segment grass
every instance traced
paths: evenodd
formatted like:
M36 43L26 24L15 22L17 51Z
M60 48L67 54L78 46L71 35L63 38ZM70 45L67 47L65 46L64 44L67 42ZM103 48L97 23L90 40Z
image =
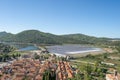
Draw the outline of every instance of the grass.
M73 65L77 65L81 64L79 65L84 64L86 63L81 63L83 62L82 61L87 63L91 62L89 63L95 63L97 61L106 62L107 63L111 63L115 64L115 66L103 65L99 66L102 67L107 68L107 69L111 67L116 68L118 71L119 73L120 71L120 53L103 53L105 54L91 55L85 56L81 57L81 56L74 57L73 61L74 60L79 61L77 62L72 62ZM117 59L113 59L109 58L110 56L119 58L117 61ZM80 60L81 62L79 62Z

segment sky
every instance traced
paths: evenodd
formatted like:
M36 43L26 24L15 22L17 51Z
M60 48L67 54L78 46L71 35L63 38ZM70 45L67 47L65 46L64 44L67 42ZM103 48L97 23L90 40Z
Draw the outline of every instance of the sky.
M33 29L38 30L43 32L47 32L59 35L65 34L69 34L80 33L92 36L101 37L120 38L120 0L0 0L0 31L5 31L10 32L15 34L20 32L24 30L29 30Z

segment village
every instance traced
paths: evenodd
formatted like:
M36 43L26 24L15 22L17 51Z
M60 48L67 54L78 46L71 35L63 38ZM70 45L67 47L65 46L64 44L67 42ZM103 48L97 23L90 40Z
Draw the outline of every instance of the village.
M78 74L78 70L76 68L74 71L69 61L65 60L57 60L56 62L55 57L54 55L50 55L48 59L40 60L41 59L25 58L20 58L13 61L11 61L13 62L8 64L10 65L6 65L1 68L0 69L0 80L70 80L68 79L73 80L75 76L76 75ZM120 80L120 75L115 69L111 68L109 68L109 72L110 73L106 74L106 80ZM76 79L74 80L78 80L80 79Z
M69 62L65 61L54 61L52 58L54 57L52 56L50 57L49 58L49 59L42 60L42 61L38 59L26 58L20 58L15 60L11 63L8 65L3 66L0 70L0 80L67 80L69 78L73 78L74 76L74 72L71 67Z
M119 67L115 65L119 65L119 55L114 52L110 52L102 54L94 55L89 54L83 57L81 57L77 55L77 57L75 57L67 55L59 55L52 53L50 53L46 48L38 47L41 49L37 50L23 51L16 51L11 53L14 54L14 53L19 56L14 57L13 55L7 60L6 58L4 62L0 62L0 80L120 80ZM20 55L17 54L19 53ZM116 64L117 62L118 64ZM116 61L113 61L114 60Z

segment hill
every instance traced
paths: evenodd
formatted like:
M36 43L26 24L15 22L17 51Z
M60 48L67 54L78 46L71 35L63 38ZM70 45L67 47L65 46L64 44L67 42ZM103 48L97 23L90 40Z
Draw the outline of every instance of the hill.
M112 39L108 38L100 38L92 36L90 36L82 34L70 34L66 35L61 35L68 38L71 38L78 41L78 43L82 42L80 43L86 43L91 44L98 43L109 42L107 41Z
M55 37L56 36L48 33L44 33L36 30L25 30L27 31L23 31L17 34L12 34L6 35L0 38L0 41L14 42L18 42L27 43L42 43L53 44L57 44L60 43L56 41L52 38L50 37L53 36Z
M6 36L11 35L11 33L8 33L4 31L2 32L0 32L0 38Z
M76 34L60 35L56 35L49 33L42 32L37 30L25 30L27 31L23 31L17 34L13 34L4 32L5 33L1 32L0 33L0 41L6 41L15 42L30 43L45 44L62 44L67 43L71 44L69 43L74 44L93 44L97 43L106 42L110 39L108 38L99 38L95 37L82 34Z

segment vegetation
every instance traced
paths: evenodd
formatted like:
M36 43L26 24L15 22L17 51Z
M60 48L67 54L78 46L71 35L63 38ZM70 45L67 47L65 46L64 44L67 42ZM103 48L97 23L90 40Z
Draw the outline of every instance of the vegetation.
M120 59L119 61L120 57L120 53L118 51L117 53L113 52L114 53L107 53L96 55L92 55L90 54L84 57L80 57L74 58L72 59L76 61L71 62L71 65L78 70L78 71L74 78L72 79L69 80L79 80L77 79L82 80L105 80L105 74L108 73L109 73L109 68L112 68L118 71L119 73L120 71ZM111 65L111 63L113 64L115 65Z
M46 44L62 44L66 43L79 44L97 44L95 43L99 44L103 43L106 44L108 43L110 39L108 38L98 38L94 37L81 34L74 34L64 35L60 35L60 36L48 33L41 32L36 30L26 30L28 31L24 31L17 34L13 34L7 33L4 32L4 37L2 31L0 34L1 35L0 37L0 41L5 41L18 42L27 43L25 42L29 43L33 43Z
M5 53L9 53L15 50L15 48L11 46L3 44L4 43L0 43L0 54Z
M43 53L39 54L39 55L35 53L34 55L34 59L38 59L43 60L48 59L51 55L47 53Z
M20 53L15 51L15 48L11 46L3 44L4 43L0 43L0 62L4 62L14 58L20 57L22 55Z
M61 35L68 38L74 39L78 42L75 43L87 44L85 43L90 44L96 44L97 43L98 44L103 43L107 42L106 43L110 41L107 41L111 39L107 38L99 38L91 36L89 36L82 34L71 34L67 35Z
M62 44L66 43L81 44L87 44L98 45L104 47L110 48L114 50L116 50L116 52L111 53L107 53L96 55L92 55L90 54L84 57L78 57L74 58L73 56L73 60L76 60L72 62L72 61L70 62L73 67L74 68L78 70L77 73L74 78L67 80L105 80L105 74L108 73L108 69L110 68L114 68L115 69L119 72L120 72L120 41L109 41L113 39L105 38L98 38L85 35L81 34L77 34L63 35L57 36L59 35L55 35L48 33L46 33L35 30L28 30L17 34L13 34L7 33L6 32L0 33L0 41L10 41L14 42L29 43L46 44ZM4 62L10 60L10 59L14 59L21 56L22 55L18 52L14 51L15 49L14 47L0 43L0 62ZM53 72L49 70L51 69L45 70L43 80L47 80L51 79L55 80L55 76L57 75L52 76L51 73ZM38 59L43 60L47 59L51 56L48 54L34 54L34 59ZM55 57L56 61L58 60L65 61L70 61L63 57ZM114 65L109 65L110 62L110 64L112 63ZM26 80L26 77L23 79Z
M1 54L0 57L0 62L4 62L8 61L12 59L15 59L21 56L21 53L17 52L11 52L13 53L5 54Z
M74 63L72 63L76 65L77 64L77 71L78 69L77 73L74 78L70 79L71 80L105 80L105 74L107 73L107 69L103 67L100 67L100 64L98 65L97 61L96 64L93 65L88 63Z
M43 77L43 79L41 80L56 80L56 76L55 71L51 71L50 69L46 70L45 71Z

